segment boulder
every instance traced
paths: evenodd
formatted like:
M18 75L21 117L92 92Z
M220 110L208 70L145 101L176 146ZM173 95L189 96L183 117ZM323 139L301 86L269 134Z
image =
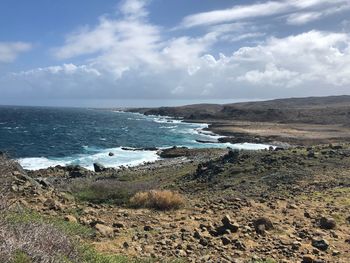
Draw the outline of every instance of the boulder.
M73 178L77 178L84 177L90 172L86 169L78 165L71 165L64 168L64 169L68 171L69 177Z
M106 169L105 168L102 164L98 163L94 163L93 165L94 167L94 171L98 173L98 172L102 172Z
M108 155L110 156L114 156L114 153L110 152L109 153Z
M328 241L324 239L313 239L312 242L312 246L322 251L326 251L328 249L329 245Z
M270 219L269 219L265 217L261 217L257 219L253 221L253 223L255 230L258 234L265 234L265 230L266 231L273 229L273 224Z
M66 215L64 218L65 221L72 223L77 223L78 221L74 216L70 215Z
M304 257L303 255L302 262L303 263L314 263L314 257L311 255L305 255Z
M232 222L231 218L227 215L226 215L222 218L221 222L222 222L224 227L226 228L224 229L228 229L232 232L237 232L239 227L237 223Z
M319 222L320 222L320 227L323 229L334 229L336 227L336 223L334 219L332 218L330 218L322 217Z
M144 227L144 231L152 231L153 229L153 227L148 225L145 225Z
M114 224L113 222L113 227L118 228L124 228L125 227L124 223L119 222L115 222Z
M53 210L57 210L55 211L59 210L62 211L63 209L63 207L61 203L56 200L49 198L44 202L44 204L48 209Z
M104 237L113 237L114 235L114 229L111 227L101 224L97 223L95 226L95 229Z

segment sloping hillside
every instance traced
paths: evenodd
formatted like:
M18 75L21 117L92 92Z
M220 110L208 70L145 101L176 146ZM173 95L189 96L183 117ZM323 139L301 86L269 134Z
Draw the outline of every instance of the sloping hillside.
M132 112L140 112L149 115L164 115L176 117L182 117L189 120L229 120L242 121L265 122L292 123L325 124L339 124L350 125L350 96L331 96L329 97L320 97L298 98L281 99L265 101L238 103L221 105L215 104L201 104L176 107L145 108L141 109L131 109Z

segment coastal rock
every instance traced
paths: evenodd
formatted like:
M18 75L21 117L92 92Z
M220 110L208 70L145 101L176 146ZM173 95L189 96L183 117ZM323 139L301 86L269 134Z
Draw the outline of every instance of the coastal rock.
M101 172L102 172L106 169L105 168L102 164L98 163L94 163L93 165L94 167L94 171L98 173Z
M190 150L186 147L177 147L175 146L171 148L164 149L158 152L158 155L162 158L174 158L178 157L187 156Z
M111 152L110 151L108 155L111 156L109 157L114 156L114 153Z
M78 178L87 176L89 173L90 172L86 169L78 165L69 165L71 166L63 167L58 167L58 169L62 169L68 171L69 177L72 178Z

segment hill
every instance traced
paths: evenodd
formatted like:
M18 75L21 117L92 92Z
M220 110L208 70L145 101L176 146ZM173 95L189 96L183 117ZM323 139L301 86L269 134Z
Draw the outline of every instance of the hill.
M183 118L187 121L192 122L200 122L209 123L209 130L216 133L227 137L220 140L223 142L242 143L246 142L257 143L268 143L277 145L282 143L308 145L323 143L332 143L337 142L350 141L350 95L338 96L298 98L278 99L274 100L249 102L220 105L216 104L201 104L176 107L145 108L129 109L130 112L139 112L148 115L158 115L169 116L177 118Z

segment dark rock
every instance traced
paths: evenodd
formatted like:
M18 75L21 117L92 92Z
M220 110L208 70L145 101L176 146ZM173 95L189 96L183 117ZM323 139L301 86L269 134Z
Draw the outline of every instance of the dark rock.
M200 238L199 244L201 244L203 246L208 246L209 243L207 239L203 238Z
M324 229L334 229L336 227L336 223L334 219L333 218L329 218L323 217L320 220L320 227Z
M309 151L307 155L308 158L314 158L315 157L315 153L313 151Z
M126 226L122 223L118 222L114 223L113 222L113 227L118 228L123 228Z
M144 227L144 231L152 231L153 229L154 228L148 225L147 225L145 226Z
M109 153L108 155L110 156L114 156L114 153L110 152Z
M84 177L89 174L90 171L78 165L70 165L70 166L59 168L57 169L63 169L69 172L69 177L73 178L77 178Z
M98 173L98 172L102 172L106 169L105 168L102 164L96 163L93 164L94 168L94 171Z
M304 257L303 255L302 262L303 263L314 263L314 257L311 255L305 255Z
M312 246L322 251L326 251L328 249L329 245L328 241L324 239L313 239L312 242Z
M231 219L228 215L226 215L222 218L221 222L223 223L223 227L226 229L228 229L232 232L237 232L239 228L238 224L237 223L233 223Z
M266 230L267 231L273 229L273 224L270 219L269 219L265 217L261 217L261 218L256 219L253 223L255 229L258 234L264 234Z
M42 186L46 188L47 187L51 187L52 186L51 183L50 183L45 179L39 178L41 179L36 179L37 182Z
M178 147L174 146L174 147L166 149L160 150L158 153L158 155L162 158L173 158L187 156L191 151L186 147Z
M232 242L231 239L230 239L227 237L222 237L221 240L223 245L227 245L231 243Z
M222 157L222 161L224 162L228 162L232 163L236 162L239 156L239 151L237 150L229 150L229 152L227 154Z
M347 222L350 223L350 217L349 215L346 219Z

